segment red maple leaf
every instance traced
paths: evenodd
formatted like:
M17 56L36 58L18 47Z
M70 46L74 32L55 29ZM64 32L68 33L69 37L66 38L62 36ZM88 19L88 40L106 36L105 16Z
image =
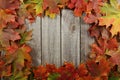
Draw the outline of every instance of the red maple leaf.
M50 13L59 13L60 10L59 9L58 5L59 1L55 0L44 0L43 3L43 8L44 10L48 9Z
M18 9L20 5L20 1L18 0L0 0L0 8L4 9L8 9L13 10Z
M75 68L73 64L69 63L65 63L63 67L62 65L58 70L59 75L60 73L60 78L59 76L58 80L74 80L76 74L75 73Z
M40 66L38 67L36 68L38 69L33 70L35 79L40 80L46 80L49 74L47 71L47 70L44 66Z
M96 79L100 78L98 79L101 80L102 80L103 76L105 79L106 80L107 77L108 79L108 75L109 73L111 68L110 67L110 62L108 61L104 58L100 59L97 63L95 60L91 60L87 61L88 72L89 71L91 75L92 76ZM104 66L103 67L103 65L104 65Z

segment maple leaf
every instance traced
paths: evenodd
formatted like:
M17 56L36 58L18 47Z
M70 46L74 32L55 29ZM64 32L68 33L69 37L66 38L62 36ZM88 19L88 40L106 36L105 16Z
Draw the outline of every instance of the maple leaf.
M16 73L18 74L13 74L12 77L9 78L12 80L28 80L28 77L24 75L26 75L26 72L28 74L30 72L26 71L27 72L24 71L20 71L18 72Z
M60 2L59 2L61 6L65 7L69 2L70 0L60 0ZM72 0L73 1L75 0Z
M22 3L18 12L18 17L17 17L20 24L24 24L25 19L28 19L31 23L35 21L36 13L34 7L35 9L35 4L33 3L24 3L23 5Z
M25 32L21 34L20 44L23 44L32 39L32 30Z
M108 80L120 80L120 78L118 77L116 77L112 76L111 78L110 76Z
M43 3L43 8L45 11L48 7L49 12L52 13L59 13L59 9L58 5L59 1L57 0L44 0Z
M14 10L19 8L20 2L19 0L0 0L0 8L5 9L7 9Z
M106 54L112 57L109 58L109 60L113 66L116 65L120 66L120 52L118 51L110 51L107 53Z
M22 52L23 50L24 60L28 60L26 61L30 62L32 61L32 59L29 53L31 52L31 47L27 45L23 45L21 48Z
M10 45L9 42L10 40L13 41L19 40L21 38L19 34L19 33L16 32L12 29L2 29L4 30L0 30L0 41L2 46L5 47Z
M50 17L50 18L54 19L56 15L55 13L50 13L47 9L45 12L45 15Z
M84 12L86 8L86 4L85 0L71 0L69 1L67 6L69 7L67 8L73 9L74 7L74 15L77 16L81 16L83 12Z
M4 61L0 59L0 77L1 79L3 69L5 62Z
M3 11L5 10L0 9L0 24L1 24L0 28L6 27L6 24L9 22L15 22L15 15L9 14L5 12L7 11Z
M55 65L53 64L46 64L46 66L45 66L47 70L49 73L53 73L57 72L57 69Z
M43 9L46 10L45 13L46 15L52 17L50 18L54 18L56 13L57 15L60 11L58 6L59 0L44 0L43 3Z
M4 66L2 73L2 76L11 76L12 72L12 66L10 65L8 66Z
M37 16L38 15L43 13L44 12L43 7L43 0L34 0L34 3L36 3L35 9L36 11Z
M13 29L15 29L19 27L19 23L15 21L16 22L11 22L7 24L7 27Z
M13 60L15 60L14 63L14 67L15 65L17 69L20 70L25 66L25 61L28 61L30 64L32 60L30 54L29 54L31 50L31 48L29 46L25 45L23 45L23 46L17 49L14 53L10 54L9 52L5 55L9 56L5 58L7 59L6 64L11 63L12 63ZM9 59L7 58L9 57ZM12 57L11 58L11 56L12 56ZM11 61L11 62L10 63L10 61Z
M89 23L90 24L96 22L98 18L98 16L91 14L86 14L84 18L85 23Z
M86 76L88 73L88 71L85 64L80 64L80 66L78 66L77 73L78 73L80 77Z
M85 12L86 14L84 18L84 20L85 22L90 24L93 23L97 23L99 17L101 16L100 11L100 6L101 6L103 2L106 2L103 0L89 0L86 6Z
M117 50L118 46L118 42L117 42L116 38L106 39L101 38L95 41L97 41L97 45L96 43L92 44L91 49L92 47L91 53L95 53L97 56L100 55L104 54L106 51L107 50Z
M64 63L64 66L59 67L58 72L60 75L60 77L58 77L58 80L74 80L75 76L75 68L73 64L71 63L66 63L68 62Z
M38 66L40 67L36 67L38 68L33 70L33 71L35 79L39 79L37 80L41 79L44 80L42 79L47 79L48 75L49 75L45 67L41 66Z
M110 71L110 65L109 61L108 61L104 58L101 59L97 62L94 60L87 61L88 72L89 71L92 77L93 76L96 80L99 79L97 80L102 80L102 77L107 78L108 78L108 75ZM103 65L104 65L104 66L103 67ZM103 80L104 80L104 79L103 78Z
M11 45L5 49L9 52L8 53L12 54L13 53L18 49L18 45L14 42L11 42Z
M26 45L22 45L22 46L18 48L18 45L16 50L15 48L15 51L8 50L8 53L7 51L4 58L5 62L5 66L6 65L12 64L12 69L13 67L12 72L13 76L11 77L12 79L23 80L21 79L27 80L28 76L31 72L30 73L31 65L31 60L32 62L31 57L29 53L31 50L31 48L30 47ZM13 47L17 46L13 44L11 47L13 46Z
M106 25L106 29L107 28L112 25L112 27L110 31L112 35L113 36L117 34L119 31L120 33L120 27L119 29L120 21L120 12L119 5L117 1L118 0L110 0L110 4L106 3L101 7L101 10L103 14L104 14L106 15L100 18L99 19L99 25L103 26Z
M92 76L89 75L89 72L87 68L86 64L82 63L83 64L80 64L76 70L76 75L74 76L75 78L75 80L93 80Z
M100 30L99 26L95 25L93 25L89 28L88 32L89 31L91 37L99 38L100 36Z
M113 39L109 39L108 42L108 46L107 46L109 50L116 50L117 49L119 45L116 39L117 38L111 38Z
M58 73L54 73L50 75L49 75L47 79L48 80L57 80L57 79L60 75Z

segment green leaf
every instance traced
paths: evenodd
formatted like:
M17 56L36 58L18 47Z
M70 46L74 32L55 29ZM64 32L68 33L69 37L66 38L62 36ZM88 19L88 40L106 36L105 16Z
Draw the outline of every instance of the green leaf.
M23 44L32 39L32 31L34 30L30 30L30 31L22 33L21 36L20 44Z
M47 80L57 80L57 78L61 75L57 73L54 73L50 75L49 76Z
M116 77L112 76L114 77L109 77L108 80L120 80L120 78L118 77Z
M110 3L105 3L101 8L101 12L106 15L99 18L99 25L102 26L106 25L106 29L107 28L112 25L112 27L110 31L112 35L113 36L117 34L119 31L120 33L120 27L119 29L120 21L120 10L119 6L120 6L117 1L118 0L110 0Z
M110 0L110 4L115 8L119 5L116 4L118 4L117 0Z
M36 3L36 5L34 9L36 10L36 14L39 15L37 14L43 13L43 8L42 3L43 5L43 0L34 0L34 3Z

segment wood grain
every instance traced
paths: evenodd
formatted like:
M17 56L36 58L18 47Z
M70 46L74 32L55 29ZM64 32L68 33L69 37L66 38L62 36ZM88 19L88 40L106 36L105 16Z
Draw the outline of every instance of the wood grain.
M33 62L35 65L39 65L40 64L45 65L46 63L50 64L54 64L58 66L62 65L65 62L71 62L75 64L76 66L80 64L80 62L84 62L86 60L87 54L88 54L90 50L90 46L93 42L94 41L89 35L87 31L89 27L89 25L85 24L81 18L77 17L74 16L72 11L70 10L63 10L60 17L60 15L59 15L54 19L50 19L49 17L45 17L40 19L41 18L37 18L36 22L31 25L29 23L29 29L34 29L33 34L33 38L31 42L30 40L30 44L32 48L33 49L31 54L33 58Z
M62 45L61 46L62 50L61 48L62 54L62 63L66 62L66 61L74 63L76 65L78 65L80 62L80 18L78 17L74 17L73 12L69 10L63 10L62 12L61 31L61 36L62 34L61 39L62 37L61 42Z
M53 64L57 64L55 65L60 66L60 16L58 15L55 19L51 19L47 17L42 18L42 64L50 63Z
M32 52L31 53L33 61L33 64L36 65L40 65L41 63L41 50L42 52L41 47L41 20L38 16L35 22L36 23L30 24L29 22L29 30L32 29L33 29L33 37L31 38L33 38L29 43L32 48Z
M94 39L89 36L88 30L90 26L88 24L84 23L83 19L81 19L81 62L83 62L87 59L88 55L88 54L90 51L90 46L94 41ZM82 18L83 18L83 17L82 16Z

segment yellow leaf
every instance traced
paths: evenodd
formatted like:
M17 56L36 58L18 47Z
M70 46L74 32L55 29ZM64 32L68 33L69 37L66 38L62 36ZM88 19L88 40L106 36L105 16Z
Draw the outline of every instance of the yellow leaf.
M50 18L54 19L56 15L55 13L51 13L48 11L46 11L45 15L50 17Z
M118 0L110 0L110 4L106 3L105 2L104 6L101 7L101 11L104 12L102 13L106 15L98 19L99 21L99 25L101 26L105 26L105 24L107 29L109 26L112 26L110 31L112 35L112 36L117 35L118 32L120 32L120 12L119 5L117 1Z

